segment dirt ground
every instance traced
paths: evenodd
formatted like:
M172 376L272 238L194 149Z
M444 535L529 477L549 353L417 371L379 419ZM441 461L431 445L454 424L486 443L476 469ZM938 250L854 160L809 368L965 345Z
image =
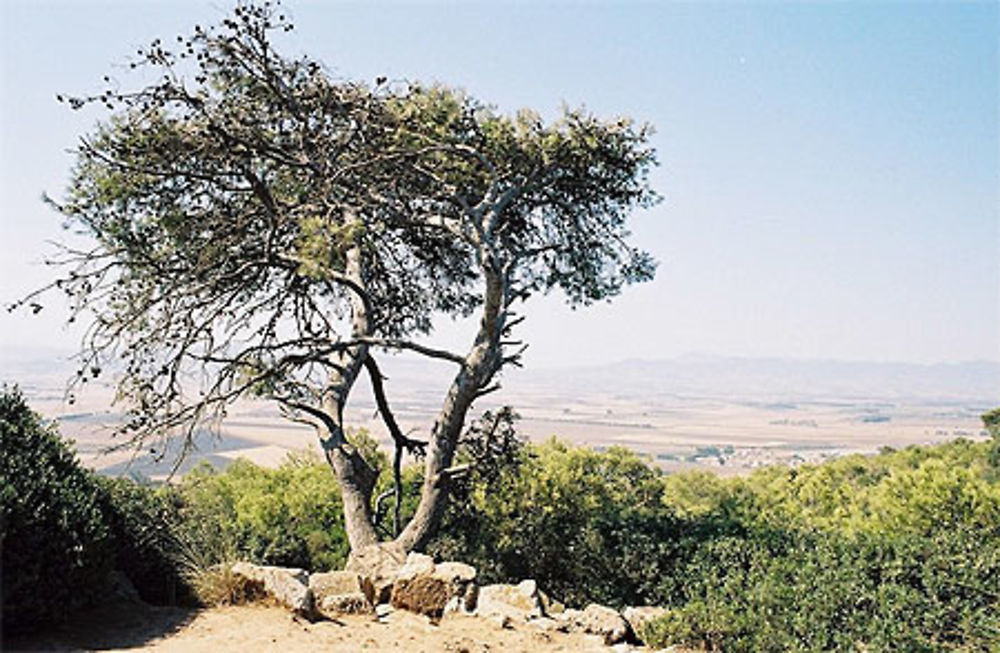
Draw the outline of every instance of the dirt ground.
M230 606L201 610L122 603L103 607L83 613L64 626L45 634L3 641L2 651L148 650L170 652L279 651L283 653L314 651L353 653L359 651L404 651L408 653L581 652L608 653L630 649L622 647L607 648L596 636L542 631L537 627L526 625L504 628L491 620L462 616L447 617L438 625L431 624L427 618L403 611L392 612L382 624L372 617L346 616L339 620L310 623L278 607L262 605Z

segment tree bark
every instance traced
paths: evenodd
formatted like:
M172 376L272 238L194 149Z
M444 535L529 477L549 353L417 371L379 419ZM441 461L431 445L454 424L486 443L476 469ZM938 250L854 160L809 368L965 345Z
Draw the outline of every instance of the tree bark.
M406 551L423 549L439 525L447 504L449 477L448 470L453 461L455 451L469 408L482 390L488 385L502 363L500 341L505 319L509 285L506 277L488 257L483 265L486 276L486 291L482 317L476 339L461 369L453 381L433 429L425 466L425 476L421 491L421 498L415 513L396 541Z
M334 369L329 378L323 397L323 411L332 421L329 436L321 439L325 456L341 487L345 529L351 549L356 551L378 542L372 513L371 498L379 474L347 440L343 426L343 410L354 382L368 353L368 345L358 345L335 354ZM361 251L355 245L346 252L345 274L351 286L352 336L357 339L370 336L369 310L361 267Z
M377 472L368 465L354 448L348 444L325 449L326 458L333 470L341 486L345 530L351 550L359 550L364 547L377 543L378 539L373 523L371 507L371 498L377 479ZM344 450L349 447L349 451Z

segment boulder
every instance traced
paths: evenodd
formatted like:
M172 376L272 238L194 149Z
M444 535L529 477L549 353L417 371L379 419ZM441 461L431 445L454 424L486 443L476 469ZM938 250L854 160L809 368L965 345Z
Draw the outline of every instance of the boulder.
M396 571L396 579L407 578L413 578L424 575L428 575L434 572L435 564L432 557L425 554L412 552L407 555L404 565Z
M452 562L435 565L430 557L422 554L412 553L408 557L405 565L398 571L392 588L391 601L393 607L426 615L434 619L440 618L445 612L468 612L475 608L476 595L474 580L477 574L474 568L465 564Z
M635 607L628 607L623 610L622 614L624 618L628 623L632 631L641 642L642 640L642 632L645 625L651 621L664 615L669 611L665 608L652 606L639 606Z
M309 578L309 588L312 592L316 611L329 619L342 614L373 614L374 587L370 581L356 572L346 571L334 571L332 572L312 574Z
M314 606L312 593L308 587L309 579L308 575L303 569L256 565L245 562L237 562L232 565L231 570L233 574L244 578L253 583L261 584L264 591L283 605L297 613L311 619L314 615Z
M478 599L479 587L475 582L477 575L476 569L470 565L459 562L444 562L435 566L434 576L447 583L450 588L450 594L449 603L453 609L449 610L447 605L445 612L452 612L471 613L475 611Z
M110 599L133 603L144 603L132 582L125 573L115 568L109 575L105 584L104 592Z
M567 632L568 628L565 623L561 622L549 617L541 617L530 620L529 624L545 632Z
M578 623L584 632L602 636L605 644L610 645L625 641L630 633L629 623L614 609L597 604L591 604L578 616Z
M535 581L527 580L517 585L501 584L488 585L480 588L477 601L476 614L487 618L498 617L507 617L514 621L522 622L542 616L544 612L539 592Z
M544 591L538 590L539 594L539 598L542 608L544 614L550 617L565 611L565 605L557 600L547 595Z
M374 593L372 602L376 605L390 601L392 587L399 569L404 566L407 558L406 554L402 547L392 541L365 547L356 551L352 551L348 558L345 570L356 572L370 581L374 589Z

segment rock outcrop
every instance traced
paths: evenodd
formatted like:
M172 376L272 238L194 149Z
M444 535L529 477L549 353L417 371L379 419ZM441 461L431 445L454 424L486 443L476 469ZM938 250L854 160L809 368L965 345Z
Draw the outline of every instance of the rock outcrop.
M408 556L401 546L393 542L387 542L366 547L349 555L345 570L356 572L370 581L374 589L374 604L384 603L390 601L392 588L398 572L404 565Z
M556 614L554 618L565 630L572 632L583 632L600 636L606 645L612 645L626 641L632 632L627 621L614 609L598 604L590 604L584 610L568 609L561 613Z
M237 562L232 565L231 570L233 574L246 579L250 582L260 584L265 592L293 611L308 618L312 618L314 614L313 596L309 588L309 574L303 569L268 566L260 566L245 562Z
M630 628L639 641L643 641L643 628L649 622L666 614L668 610L662 607L650 606L639 606L635 607L627 607L622 611L622 615L629 624Z
M474 581L476 576L476 570L469 565L453 562L436 565L430 557L419 553L411 553L407 558L406 563L396 574L391 593L391 603L393 607L427 615L433 619L438 619L446 612L469 612L475 608L476 594Z
M328 618L334 618L341 614L374 614L374 597L375 591L371 581L355 572L345 570L312 574L309 578L309 588L312 592L315 609L317 613Z
M477 603L476 614L487 618L502 619L507 618L514 622L525 622L545 615L541 594L534 580L525 580L517 585L505 584L498 584L488 585L480 588Z
M602 636L606 645L611 645L623 642L629 637L630 629L628 622L614 609L598 604L590 604L585 608L579 620L584 632Z
M300 569L262 566L243 562L232 564L232 572L295 612L312 619L318 617L334 618L344 614L372 614L381 622L398 609L425 615L434 622L449 614L473 615L494 621L504 629L527 623L543 632L581 632L596 635L607 645L627 646L649 621L665 613L665 609L648 606L627 608L623 614L606 606L591 603L584 610L568 609L542 591L533 579L516 584L494 584L478 587L476 568L460 562L435 563L430 556L414 552L404 557L401 549L391 544L379 544L351 554L346 570L309 574Z

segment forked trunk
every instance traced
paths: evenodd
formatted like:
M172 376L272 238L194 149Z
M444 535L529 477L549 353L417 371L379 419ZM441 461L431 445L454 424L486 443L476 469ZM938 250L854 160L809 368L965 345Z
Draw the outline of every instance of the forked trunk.
M468 409L476 395L478 388L473 377L467 370L462 370L452 384L431 438L425 466L425 478L422 486L420 502L415 513L396 541L407 551L423 549L439 525L444 512L450 479L448 469L451 465Z
M445 510L451 477L450 470L460 435L470 406L488 384L501 365L501 349L500 340L505 318L504 308L507 300L507 285L505 277L498 270L486 269L486 295L480 327L475 343L451 386L433 430L426 462L420 502L414 515L396 541L405 550L422 550L437 530Z

